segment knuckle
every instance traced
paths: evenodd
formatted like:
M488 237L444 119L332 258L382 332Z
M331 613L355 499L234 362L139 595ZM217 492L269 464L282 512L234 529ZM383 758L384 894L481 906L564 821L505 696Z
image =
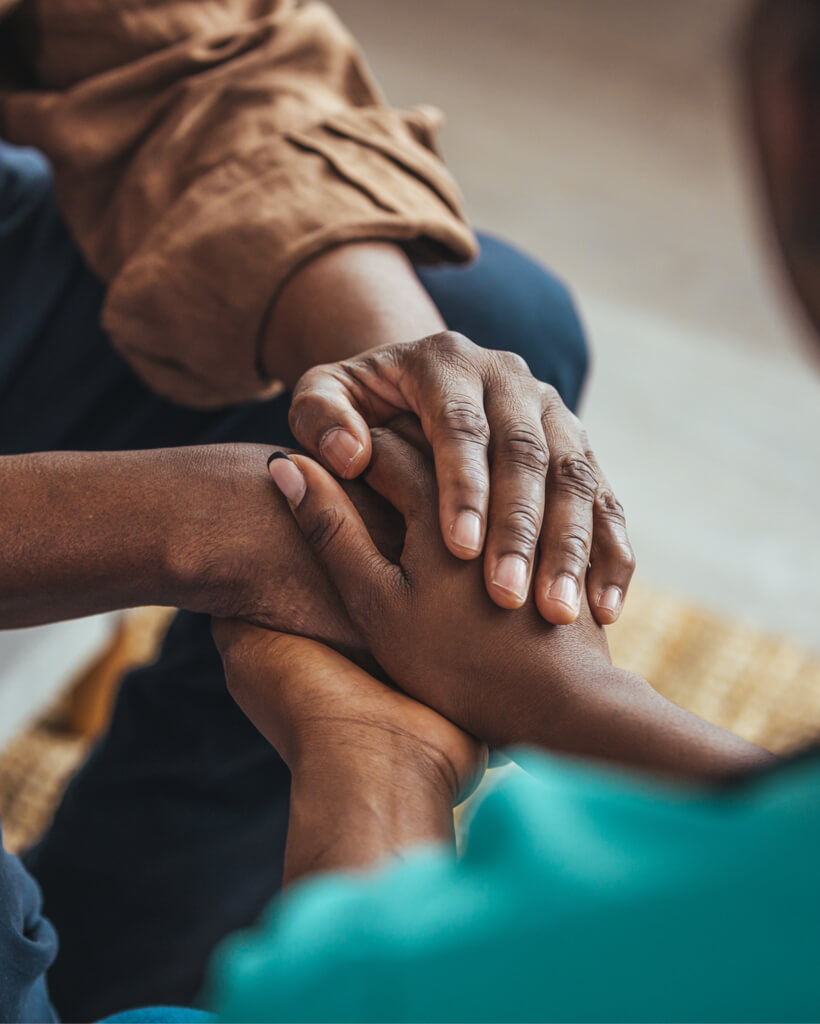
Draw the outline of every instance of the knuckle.
M561 535L555 547L555 552L557 559L562 565L576 568L578 572L584 572L589 562L589 555L591 539L590 532L581 526L576 526L571 530Z
M543 433L520 423L508 429L501 444L501 454L506 465L510 465L543 478L546 474L549 463L549 453Z
M321 556L333 542L343 525L343 517L339 511L332 507L321 508L306 535L306 539L313 550Z
M309 385L294 393L288 413L288 420L292 431L297 438L304 427L306 418L311 414L311 409L315 401L315 396ZM301 383L296 386L301 388Z
M458 332L450 331L445 331L433 336L433 340L440 352L445 355L449 354L464 357L469 357L477 347L474 342Z
M317 382L321 381L327 368L325 365L317 365L306 370L298 379L293 389L293 402L301 400L316 386Z
M483 410L468 398L453 396L445 399L441 407L439 417L445 435L451 440L471 442L485 448L489 444L490 436L490 429Z
M626 542L617 545L615 553L616 559L627 573L630 577L634 573L636 566L636 559L634 551L630 543Z
M347 377L347 368L345 363L326 363L313 366L303 373L294 387L294 400L310 397L313 391L320 390L330 382L344 382Z
M519 353L508 351L500 351L495 354L497 360L508 373L518 376L532 377L529 366L524 358Z
M620 502L615 496L611 490L605 489L598 492L595 501L595 510L597 515L601 518L619 527L625 526L626 521L624 508Z
M419 388L437 396L447 393L447 389L461 380L479 383L480 350L473 342L461 335L446 331L411 342L403 358L403 369L416 383Z
M568 452L557 457L553 463L556 484L562 489L569 492L578 498L590 504L594 501L598 488L598 480L594 469L588 458L580 452Z
M466 337L456 332L444 331L425 337L409 344L408 354L413 362L427 365L431 363L442 364L446 367L453 366L460 369L472 366L475 359L475 350L477 346Z
M596 520L603 523L611 529L604 533L603 541L606 545L605 549L609 559L617 563L630 577L634 572L636 565L636 560L633 548L626 534L626 522L624 510L622 505L610 490L605 489L596 496L595 506L596 514Z
M556 407L563 406L563 402L558 391L551 383L540 382L539 386L542 399L542 406L546 414L551 413Z
M486 504L490 491L485 471L482 467L468 465L450 476L445 487L441 491L459 507L472 508L483 508ZM416 511L416 517L420 518L426 513L430 506L429 500L420 503Z
M509 549L528 553L534 548L540 532L542 517L538 509L529 504L521 502L511 506L504 515L501 524L504 536L505 553L509 553Z
M331 378L336 379L340 385L341 381L337 376L335 366L320 366L308 371L300 380L295 387L288 414L289 424L295 436L299 437L307 428L316 426L324 416L331 414L345 392L337 390L337 385L331 383Z

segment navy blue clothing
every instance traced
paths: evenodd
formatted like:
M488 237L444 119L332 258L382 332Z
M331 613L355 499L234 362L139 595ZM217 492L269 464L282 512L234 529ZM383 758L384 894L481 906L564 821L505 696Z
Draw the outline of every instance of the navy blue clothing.
M25 859L43 891L45 911L60 935L60 952L48 975L52 1000L64 1020L93 1020L130 1006L189 1004L199 989L208 956L220 938L254 921L280 886L288 810L289 774L284 764L229 699L206 616L180 612L171 626L156 664L131 672L122 685L110 730L70 786L47 836ZM293 443L287 424L288 396L225 410L187 410L151 393L108 344L98 322L103 289L87 268L56 212L47 165L39 155L0 144L0 455L39 450L127 449L231 441ZM418 274L449 325L485 347L518 351L537 377L555 384L569 405L576 404L588 364L583 331L566 288L535 262L499 240L483 236L481 258L470 268L423 268ZM0 963L5 971L25 971L18 965L20 927L6 910L25 877L9 860L0 879ZM39 1002L19 1013L19 1019L38 1019L48 1011L40 985ZM54 951L44 946L43 968Z
M46 971L54 959L57 949L57 939L52 925L42 914L40 891L19 860L5 852L2 846L2 828L0 831L0 1021L50 1022L57 1020L46 992Z

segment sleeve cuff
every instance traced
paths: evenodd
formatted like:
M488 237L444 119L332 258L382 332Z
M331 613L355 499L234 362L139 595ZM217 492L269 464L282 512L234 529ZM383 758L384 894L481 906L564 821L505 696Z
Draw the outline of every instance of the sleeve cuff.
M178 200L110 284L103 320L115 346L154 390L184 404L203 407L224 405L268 396L282 386L261 375L256 356L265 321L282 285L305 261L339 244L375 239L401 243L416 262L465 262L475 257L478 245L466 222L458 189L434 149L437 114L429 108L403 112L368 106L336 115L306 130L286 132L255 151L219 165Z

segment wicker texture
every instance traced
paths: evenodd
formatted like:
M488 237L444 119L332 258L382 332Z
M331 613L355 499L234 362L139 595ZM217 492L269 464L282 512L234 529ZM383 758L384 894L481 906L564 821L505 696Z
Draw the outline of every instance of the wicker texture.
M820 736L820 657L785 638L771 635L719 617L701 607L639 584L632 588L621 621L608 631L613 661L642 675L669 699L695 713L777 753L788 752Z

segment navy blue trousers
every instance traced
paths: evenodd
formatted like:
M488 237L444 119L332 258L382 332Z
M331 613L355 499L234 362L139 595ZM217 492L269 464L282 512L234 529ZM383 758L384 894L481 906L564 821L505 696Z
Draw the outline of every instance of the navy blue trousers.
M282 761L247 721L229 698L206 616L180 612L172 624L157 663L131 673L122 685L109 731L70 786L48 834L24 861L43 892L44 910L59 934L60 951L47 976L52 1003L63 1020L93 1020L130 1006L189 1003L197 993L209 953L223 936L253 921L280 886L288 810L289 774ZM108 344L98 319L104 289L87 268L56 212L48 167L39 155L0 144L0 454L50 450L130 449L231 441L293 444L287 425L288 397L216 411L188 410L152 394ZM588 363L584 335L566 287L535 262L503 242L483 236L481 257L472 267L421 269L419 275L449 325L485 347L518 351L536 376L555 385L571 408L577 403ZM31 885L12 858L0 856L0 915L26 890L28 913L0 923L0 977L20 979L0 999L0 1019L34 1019L49 1014L42 985L30 979L42 966L20 935L44 928ZM30 960L20 966L21 946Z

